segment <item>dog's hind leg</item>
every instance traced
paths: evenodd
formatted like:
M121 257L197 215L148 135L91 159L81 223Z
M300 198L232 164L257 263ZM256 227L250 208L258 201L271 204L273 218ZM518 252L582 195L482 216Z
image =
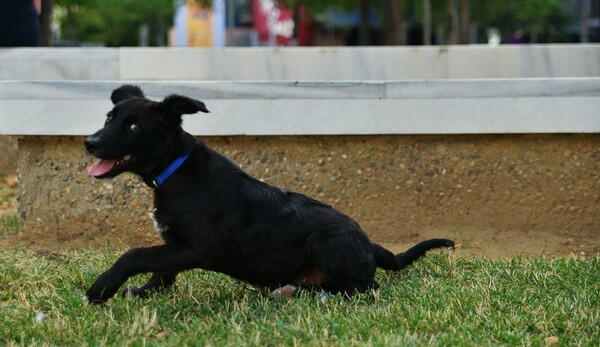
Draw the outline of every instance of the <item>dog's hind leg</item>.
M269 296L274 299L283 298L289 298L296 294L299 289L298 287L290 284L289 284L282 287L276 289L271 292Z
M168 288L174 284L177 276L178 272L163 272L159 273L154 273L147 283L142 286L138 288L127 288L123 290L123 296L131 295L139 297L145 297L154 292L159 292Z
M378 289L378 284L374 281L376 264L373 258L371 245L366 236L347 233L331 233L333 234L322 235L312 240L310 247L310 256L319 270L324 273L328 281L322 284L322 288L333 293L341 293L350 296L356 293L361 293L371 289Z

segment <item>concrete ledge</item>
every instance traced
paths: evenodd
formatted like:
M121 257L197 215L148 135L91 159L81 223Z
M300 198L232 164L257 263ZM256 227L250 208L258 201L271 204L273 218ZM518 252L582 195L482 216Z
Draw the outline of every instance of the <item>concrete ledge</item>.
M505 45L494 47L483 45L458 46L366 47L304 47L287 49L275 48L258 49L254 48L232 48L221 50L197 49L123 48L121 52L121 79L198 80L318 80L385 80L408 79L483 78L564 77L583 77L600 76L600 44L583 45Z
M538 134L534 135L323 136L215 137L202 138L211 146L224 153L255 177L283 188L301 192L333 205L354 218L375 241L390 243L409 243L432 237L448 237L463 241L471 251L483 242L502 250L505 243L518 243L520 239L510 235L527 235L539 241L539 249L555 255L560 240L572 239L573 251L600 252L598 239L600 187L600 137L596 134ZM19 138L19 202L20 232L15 243L36 247L52 247L60 249L83 246L104 246L109 239L116 246L124 244L132 246L157 243L158 237L147 214L153 209L151 190L132 175L125 174L111 180L96 180L87 175L86 168L94 161L85 155L83 148L84 137L34 136ZM544 237L550 234L558 236L549 242ZM501 252L496 256L508 256Z
M185 48L42 48L0 49L0 80L368 80L486 78L600 77L600 44L595 44L547 45L503 45L496 47L481 45L457 46L313 47L291 48L231 48L219 49Z
M84 49L76 48L9 48L0 49L0 80L102 80L114 80L119 79L119 49L89 48Z
M168 94L177 93L204 100L212 113L185 117L185 129L195 135L211 136L232 135L344 135L409 134L488 134L531 133L600 133L600 78L565 78L553 79L383 81L370 81L258 82L137 82L150 98L159 100ZM0 81L0 135L89 135L103 124L103 117L112 106L109 98L111 91L124 82L46 82Z

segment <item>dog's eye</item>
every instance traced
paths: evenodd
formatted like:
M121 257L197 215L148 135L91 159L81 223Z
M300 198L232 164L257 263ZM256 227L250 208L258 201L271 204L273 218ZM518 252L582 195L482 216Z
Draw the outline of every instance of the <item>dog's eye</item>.
M139 130L141 128L136 124L132 124L129 126L129 130L133 132L135 132Z
M111 122L114 118L114 115L111 113L110 112L107 116L106 121L105 123L107 124Z

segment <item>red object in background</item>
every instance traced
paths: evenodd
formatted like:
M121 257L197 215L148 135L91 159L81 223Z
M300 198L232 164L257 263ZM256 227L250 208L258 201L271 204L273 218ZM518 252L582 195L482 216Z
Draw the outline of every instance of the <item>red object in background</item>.
M297 27L298 46L312 46L312 30L311 21L309 16L304 5L301 5L297 10L297 18L298 24L297 22L298 29Z
M275 38L275 45L289 45L293 37L294 22L293 17L293 11L282 6L275 0L252 0L252 12L254 20L254 27L258 35L259 42L263 44L268 44L270 39L271 31ZM273 28L270 27L270 22L272 22Z

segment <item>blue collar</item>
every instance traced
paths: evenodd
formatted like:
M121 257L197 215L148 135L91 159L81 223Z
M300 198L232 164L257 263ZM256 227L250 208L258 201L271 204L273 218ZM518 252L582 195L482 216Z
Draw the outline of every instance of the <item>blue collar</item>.
M161 186L164 182L167 179L186 161L193 151L196 146L193 146L191 151L175 160L162 172L156 177L153 181L154 186L157 187Z

